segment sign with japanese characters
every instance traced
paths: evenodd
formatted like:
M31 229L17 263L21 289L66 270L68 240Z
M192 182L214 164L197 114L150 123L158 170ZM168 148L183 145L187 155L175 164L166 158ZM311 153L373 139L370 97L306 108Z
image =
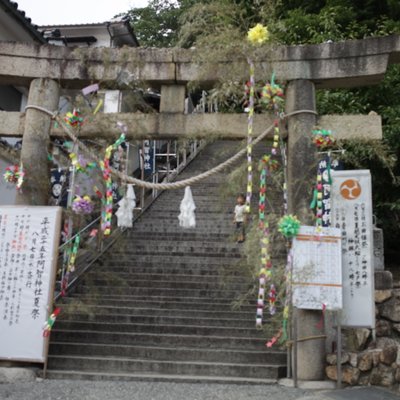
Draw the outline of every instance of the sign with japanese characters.
M46 362L48 341L43 335L43 327L51 312L57 261L57 253L60 239L61 207L8 206L10 207L0 207L0 359L7 359L19 361Z
M330 171L335 170L343 168L341 164L337 159L331 159L331 156L327 154L325 157L318 162L318 175L320 175L322 180L322 197L321 201L322 205L322 217L321 215L322 222L322 226L327 227L331 226L331 206L330 202L331 182L331 176Z
M332 209L332 225L342 231L343 301L342 326L375 328L374 279L373 260L373 236L372 213L371 178L368 170L353 170L351 171L332 171L332 189L331 193Z
M342 309L342 279L341 256L341 234L340 229L332 228L323 228L319 232L315 226L302 226L298 234L293 241L293 272L292 277L293 299L293 305L298 308L303 309L312 309L319 310L323 309L334 310Z
M143 148L142 150L143 152L141 160L142 160L142 164L145 174L149 174L153 173L154 164L153 155L153 151L150 140L144 140L143 143Z

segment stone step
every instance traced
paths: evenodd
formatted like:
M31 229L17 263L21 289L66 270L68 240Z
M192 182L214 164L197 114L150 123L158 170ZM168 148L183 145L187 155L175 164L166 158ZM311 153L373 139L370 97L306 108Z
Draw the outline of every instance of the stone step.
M175 325L194 326L194 325L211 328L212 327L221 327L242 328L253 329L255 326L255 317L243 319L235 318L211 318L208 314L207 317L202 317L196 312L192 312L192 315L186 316L172 315L174 316L156 315L149 309L147 314L133 315L128 313L124 315L123 310L117 310L118 313L108 314L80 313L74 310L69 313L65 309L59 321L70 321L89 322L113 324L128 324L163 325Z
M231 385L235 384L242 385L261 385L276 384L278 379L247 378L237 377L229 377L217 375L213 376L200 376L165 374L154 373L150 374L138 373L126 374L128 373L100 372L93 372L69 370L59 370L49 369L46 376L50 379L75 380L94 381L123 381L128 382L132 381L149 382L168 382L192 384L194 383L211 384L220 384Z
M94 274L120 273L129 275L132 274L164 274L170 276L182 274L189 276L207 276L220 280L226 277L226 272L223 271L223 264L221 265L210 264L206 265L200 260L196 260L197 264L191 265L185 263L173 265L161 265L156 262L152 263L146 262L142 262L138 263L133 261L119 261L115 263L109 262L107 264L97 265L96 266ZM240 276L240 271L236 270L229 271L229 279Z
M137 254L137 252L148 252L149 249L155 253L162 253L166 252L175 253L185 253L188 255L203 253L208 253L212 254L229 252L232 255L240 255L241 251L241 247L236 244L212 242L199 242L198 244L191 242L177 242L169 241L171 242L157 241L148 242L142 241L137 241L129 243L121 243L114 253L117 257L121 253L128 255L132 254Z
M240 260L240 254L236 255L233 257L228 254L224 256L218 254L209 256L199 253L195 253L190 255L174 254L166 253L168 254L161 254L159 253L155 254L150 252L139 254L133 253L127 254L114 252L113 254L114 262L118 260L119 264L125 265L128 263L132 264L133 259L133 263L152 262L155 264L163 264L163 259L166 264L185 263L188 268L201 266L223 266L235 264Z
M143 360L133 358L89 356L81 357L83 356L63 355L61 356L53 355L48 356L48 365L50 369L65 370L73 369L75 365L79 365L80 370L103 372L116 370L127 373L140 372L152 372L165 374L200 375L213 376L217 374L221 374L225 376L278 379L284 369L283 365L255 364L224 363L220 362L204 362L196 361L184 362Z
M223 336L184 334L183 333L177 334L165 333L160 336L160 333L140 332L105 331L93 330L85 330L65 329L58 326L53 327L51 338L53 342L59 342L110 344L152 346L181 346L193 348L227 349L234 349L264 351L265 347L266 339L264 338L249 336Z
M133 267L130 272L124 271L119 271L111 270L99 272L99 268L85 275L85 279L94 283L94 279L102 279L108 282L112 281L115 279L121 279L124 281L144 281L142 280L153 282L155 281L160 282L188 282L205 283L212 282L216 285L222 285L234 283L243 284L244 280L242 276L222 276L216 278L214 274L210 274L211 270L205 271L204 275L194 274L188 274L176 273L169 271L165 271L166 273L150 273L147 271L140 273L136 272Z
M135 230L140 231L162 233L166 235L169 233L175 234L186 234L196 233L204 235L204 234L211 233L214 235L228 235L233 236L235 232L235 226L231 217L223 221L209 221L211 220L202 221L196 220L196 227L194 228L185 229L179 226L178 219L164 219L150 218L143 222L139 221L135 224Z
M131 315L137 317L141 316L164 317L175 317L178 319L184 317L191 317L215 319L230 319L239 321L243 319L249 320L254 324L255 307L251 306L247 307L247 310L236 311L232 311L228 308L216 306L208 304L192 305L185 304L183 308L172 308L180 305L178 304L167 304L153 302L149 305L144 300L142 304L137 304L135 302L129 307L126 302L123 303L115 302L110 305L105 302L102 304L92 304L88 303L79 305L68 303L62 305L62 316L66 315L79 315L80 312L85 312L89 320L93 315L96 319L99 316L116 315L121 314L125 316Z
M183 241L194 241L199 240L220 241L224 242L233 234L222 234L207 232L202 233L197 231L183 232L176 232L174 233L170 232L166 234L162 232L154 232L141 230L137 230L135 227L126 231L122 240L123 243L138 239L139 238L148 240L152 241L159 240L168 241L172 240Z
M124 286L113 286L109 285L105 286L91 286L80 284L74 291L75 295L79 293L84 294L109 295L116 294L124 296L143 296L147 297L153 295L169 297L179 297L183 299L187 297L196 297L201 298L206 297L210 299L221 299L233 300L238 291L230 290L195 289L166 288L164 287L159 288L149 287L142 287L132 288Z
M195 229L182 229L178 222L179 208L185 190L165 191L135 223L133 228L126 230L115 244L69 292L69 297L59 300L62 312L52 331L49 355L48 376L52 378L102 380L133 380L195 382L273 383L285 370L286 354L266 349L264 333L255 328L256 293L248 297L240 309L232 309L239 304L238 297L255 289L254 279L241 266L244 245L235 244L235 227L232 221L236 199L221 196L221 188L226 182L229 169L191 187L197 209L196 214L197 225ZM206 148L178 179L193 176L218 164L245 145L227 141L214 143ZM257 212L258 196L255 192L252 201L253 213ZM277 191L272 194L280 201L281 196Z
M237 363L255 363L276 364L281 365L285 363L286 359L286 354L281 351L271 351L237 350L203 349L179 347L146 346L130 345L106 344L71 343L67 342L52 342L50 344L50 350L51 354L59 356L63 355L117 357L148 359L163 361L201 361L214 362Z
M207 313L207 315L213 315L214 312L240 312L253 313L256 306L256 300L253 301L254 304L242 304L237 310L233 309L231 301L210 302L206 302L201 299L196 298L191 301L180 299L177 301L168 300L167 298L147 298L139 297L135 298L118 296L86 296L80 295L76 297L72 296L63 299L62 306L71 305L77 309L88 307L99 307L108 306L113 309L124 309L137 310L143 309L148 310L147 306L152 309L164 311L166 316L170 312L181 310L187 310L190 314L194 311ZM76 301L79 299L79 303Z
M234 331L235 337L252 337L256 338L260 336L260 332L255 327L247 328L236 327L234 330L230 327L192 325L180 325L176 324L172 325L156 325L141 323L116 323L98 322L86 321L64 320L60 319L57 323L58 329L64 330L87 331L112 332L124 332L147 333L159 334L160 335L166 334L206 336L229 336Z
M221 282L209 280L201 282L197 281L150 280L126 279L117 277L113 277L84 277L81 284L88 286L94 286L97 290L101 290L102 287L116 287L117 292L119 287L128 288L144 288L153 290L164 289L193 290L221 290ZM232 282L223 286L223 289L231 291L236 290L246 291L250 286L246 283Z
M206 257L209 258L218 258L222 259L227 258L231 259L233 258L240 259L242 255L238 252L234 252L224 251L220 249L215 249L211 252L204 249L198 248L191 252L187 250L183 251L179 249L175 250L161 249L157 251L157 248L153 251L151 248L145 249L136 249L134 248L121 253L117 248L114 253L114 256L123 260L126 259L134 259L138 256L147 256L149 255L158 256L179 257L189 256L192 259L197 257L202 258Z
M188 296L186 297L177 296L172 293L170 296L160 296L158 292L145 297L141 295L123 295L114 293L110 294L98 293L95 294L91 293L81 293L74 291L72 291L69 298L80 298L84 303L87 299L91 299L94 301L101 298L109 300L121 301L136 301L145 300L150 302L154 301L161 302L173 302L187 305L195 303L201 303L213 305L218 305L226 307L231 307L232 303L232 298L219 298L197 297ZM256 304L256 300L254 297L254 305Z

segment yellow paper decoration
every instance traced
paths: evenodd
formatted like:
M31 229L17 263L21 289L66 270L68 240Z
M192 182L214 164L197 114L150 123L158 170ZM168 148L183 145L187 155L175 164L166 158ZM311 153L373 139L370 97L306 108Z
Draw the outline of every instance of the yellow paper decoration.
M269 40L269 34L268 29L261 24L258 24L252 28L248 31L247 39L254 45L260 45L264 43L265 41Z

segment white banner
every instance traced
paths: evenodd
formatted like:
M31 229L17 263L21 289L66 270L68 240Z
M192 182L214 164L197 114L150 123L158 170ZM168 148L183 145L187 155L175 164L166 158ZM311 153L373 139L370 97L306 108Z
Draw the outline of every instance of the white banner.
M292 278L293 298L293 305L298 308L319 310L323 309L332 310L342 309L342 279L341 256L341 234L340 229L332 228L322 228L321 232L318 233L315 226L302 226L298 234L293 241L293 274Z
M61 207L51 207L11 206L9 207L0 207L0 359L6 359L20 361L45 362L47 356L48 340L43 337L43 326L48 319L53 298L61 222Z
M372 213L371 178L368 170L352 170L350 171L332 171L332 177L333 181L331 191L332 213L332 226L339 228L342 233L343 296L344 308L342 314L342 326L375 328L374 280L373 257L373 236Z

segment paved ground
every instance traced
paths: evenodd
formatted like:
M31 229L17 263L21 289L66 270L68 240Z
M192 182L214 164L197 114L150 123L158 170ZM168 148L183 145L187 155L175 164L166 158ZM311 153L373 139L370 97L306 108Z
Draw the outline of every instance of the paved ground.
M399 400L399 396L383 389L373 388L364 388L348 389L337 391L314 391L289 388L276 385L266 386L206 384L186 384L143 382L100 382L78 381L45 381L40 382L8 384L0 384L0 400L135 400L296 400Z

